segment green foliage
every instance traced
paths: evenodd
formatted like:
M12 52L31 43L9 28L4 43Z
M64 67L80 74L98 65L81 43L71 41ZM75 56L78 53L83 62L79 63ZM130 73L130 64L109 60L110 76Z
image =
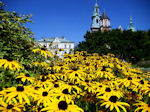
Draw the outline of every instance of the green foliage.
M30 30L30 29L25 27L26 22L32 22L28 19L32 16L31 15L27 16L19 16L16 12L12 12L12 13L3 9L3 4L0 2L0 36L0 58L5 58L3 59L11 58L11 59L20 61L23 57L23 59L28 59L31 52L31 50L35 43L33 36L33 34Z
M30 68L30 64L35 61L39 61L37 60L43 61L44 59L41 55L37 54L34 54L32 51L33 48L37 46L38 48L38 45L36 45L36 42L34 38L33 38L34 36L30 29L24 26L28 22L32 22L28 19L32 16L31 15L27 16L21 15L20 16L15 12L11 12L4 10L2 2L0 2L0 59L2 59L17 60L21 66L22 65L26 70L29 68ZM16 83L14 78L18 72L19 71L11 71L7 69L5 70L2 68L0 68L0 80L1 84L0 88L7 86L9 86Z
M85 41L80 42L78 45L77 50L80 51L88 51L88 53L93 53L95 52L100 54L100 55L104 54L111 53L115 54L118 58L123 59L130 62L135 63L139 61L149 59L150 57L150 52L149 54L150 48L150 29L147 33L147 31L141 31L133 32L129 30L127 30L121 31L117 29L112 29L114 30L101 32L102 31L95 32L93 33L87 32L84 37Z

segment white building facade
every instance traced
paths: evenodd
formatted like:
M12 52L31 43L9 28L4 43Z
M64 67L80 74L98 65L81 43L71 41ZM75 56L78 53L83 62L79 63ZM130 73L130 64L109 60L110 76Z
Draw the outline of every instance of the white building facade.
M41 38L43 39L36 41L38 42L40 46L44 46L48 49L47 50L51 51L55 56L55 54L59 56L59 57L63 57L63 56L65 53L70 54L74 53L75 42L70 42L72 41L67 40L63 37L60 38L56 37L54 38Z

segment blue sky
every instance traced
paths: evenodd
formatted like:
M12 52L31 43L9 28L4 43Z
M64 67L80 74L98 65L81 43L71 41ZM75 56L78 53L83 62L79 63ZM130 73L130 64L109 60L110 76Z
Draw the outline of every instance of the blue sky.
M48 37L46 38L55 37L60 37L64 36L67 40L73 41L77 44L79 42L84 40L83 36L87 33L86 32L90 30L92 19L91 21L92 12L93 14L93 9L96 0L1 0L8 6L4 8L10 11L15 11L19 13L19 14L23 14L27 15L31 14L33 15L31 19L34 22L26 25L34 32L34 33L37 40L41 38L42 37ZM132 16L134 25L137 30L146 30L150 29L150 0L98 0L98 2L100 9L101 14L105 8L107 15L111 20L111 29L118 28L120 24L124 28L122 29L127 29L129 25L129 20L130 16Z

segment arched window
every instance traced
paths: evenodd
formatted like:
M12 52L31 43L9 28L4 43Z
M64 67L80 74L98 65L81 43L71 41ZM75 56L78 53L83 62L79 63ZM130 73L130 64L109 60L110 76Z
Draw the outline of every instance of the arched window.
M99 23L99 21L100 20L96 19L96 23Z
M97 14L98 13L98 9L96 9Z

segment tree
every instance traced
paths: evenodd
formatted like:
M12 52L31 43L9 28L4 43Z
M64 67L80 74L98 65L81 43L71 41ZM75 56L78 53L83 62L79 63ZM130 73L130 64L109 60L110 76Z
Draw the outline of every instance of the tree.
M32 47L35 45L35 39L33 38L33 34L30 30L30 29L25 27L25 24L28 22L32 22L28 19L32 16L31 15L27 16L22 16L24 15L19 16L16 12L12 12L12 13L3 9L3 5L1 1L0 4L0 58L2 58L6 59L10 58L14 60L18 60L19 61L25 59L29 59L31 52Z
M133 32L130 30L124 30L122 33L121 31L117 29L114 29L110 31L106 31L102 32L100 31L92 33L91 32L87 32L84 37L85 39L85 41L80 42L78 45L78 50L80 51L85 50L89 53L99 53L100 55L104 54L111 53L115 54L118 58L123 59L130 62L135 63L144 59L146 59L150 58L150 52L149 54L150 46L150 29L148 32L144 31L141 31Z

